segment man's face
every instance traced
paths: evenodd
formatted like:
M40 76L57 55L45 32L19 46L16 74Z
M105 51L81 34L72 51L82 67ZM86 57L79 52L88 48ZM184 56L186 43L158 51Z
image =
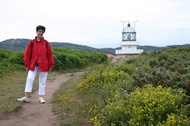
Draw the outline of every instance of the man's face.
M45 32L41 29L40 29L35 33L37 33L37 37L42 38L44 33Z

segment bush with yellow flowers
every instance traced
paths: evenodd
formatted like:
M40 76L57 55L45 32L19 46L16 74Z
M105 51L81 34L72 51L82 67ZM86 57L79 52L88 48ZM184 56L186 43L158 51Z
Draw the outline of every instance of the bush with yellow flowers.
M98 67L93 69L93 70L86 74L86 76L84 80L80 83L79 83L77 87L83 92L88 92L88 94L91 98L92 103L93 101L93 106L90 107L90 113L96 114L95 115L99 113L101 109L105 107L107 104L107 99L111 99L117 92L124 94L127 92L132 92L134 89L133 82L133 78L127 73L122 70L123 68L122 69L115 66L110 65L106 66L101 66L101 65ZM99 117L99 115L95 117Z
M108 93L107 95L111 93L112 92L116 92L118 90L132 90L133 88L133 86L131 85L133 82L133 80L131 76L127 73L121 70L117 70L117 66L116 68L109 67L106 69L96 70L96 71L88 73L88 74L84 80L80 83L78 84L78 88L82 90L88 89L93 93L103 93L107 92Z
M138 88L133 92L129 94L126 94L125 97L121 97L120 93L116 93L114 97L110 99L107 100L109 100L107 105L105 108L101 109L100 113L94 118L91 118L91 120L95 125L104 126L116 125L119 126L189 126L190 124L189 120L184 114L184 109L181 105L182 100L185 95L184 93L180 91L176 93L177 92L174 93L171 88L163 88L162 86L154 87L150 85L146 85L143 89Z

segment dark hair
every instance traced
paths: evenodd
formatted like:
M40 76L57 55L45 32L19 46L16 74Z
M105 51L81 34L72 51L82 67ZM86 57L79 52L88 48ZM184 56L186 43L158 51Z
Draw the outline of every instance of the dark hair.
M44 26L40 25L39 24L36 28L36 32L41 29L42 30L44 31L44 34L46 29Z

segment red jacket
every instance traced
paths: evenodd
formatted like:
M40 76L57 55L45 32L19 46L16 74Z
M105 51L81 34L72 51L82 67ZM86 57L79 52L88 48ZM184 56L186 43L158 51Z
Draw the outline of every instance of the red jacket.
M53 68L54 63L54 59L50 44L49 45L48 41L43 38L39 41L38 41L35 39L31 40L28 45L24 53L24 59L25 67L29 69L30 70L34 71L36 64L37 61L38 63L39 71L43 72L47 72L51 69Z

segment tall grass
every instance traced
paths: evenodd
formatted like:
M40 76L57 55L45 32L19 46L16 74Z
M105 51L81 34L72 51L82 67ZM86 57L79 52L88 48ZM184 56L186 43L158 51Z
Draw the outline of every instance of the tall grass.
M89 120L92 115L89 113L90 107L92 104L92 100L90 95L87 95L87 92L79 92L77 88L76 87L79 82L83 81L84 77L83 75L74 75L74 76L61 86L59 90L53 95L53 111L60 116L61 120L61 126L80 126L84 125L86 126L90 126L93 124L89 122Z
M25 84L27 73L23 71L21 72L14 72L10 73L6 76L4 76L1 78L0 85L0 114L13 111L21 105L21 103L16 101L17 98L24 96L24 90ZM35 83L34 85L34 91L36 88Z

